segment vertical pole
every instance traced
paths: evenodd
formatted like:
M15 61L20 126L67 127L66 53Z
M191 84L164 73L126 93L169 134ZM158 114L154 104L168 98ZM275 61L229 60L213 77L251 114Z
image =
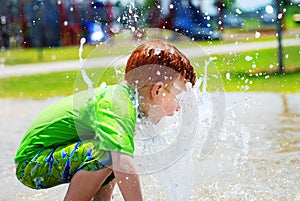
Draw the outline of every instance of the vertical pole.
M280 0L276 0L277 14L276 22L277 27L277 31L278 49L278 57L279 73L284 73L283 55L282 38L282 25L283 25L282 21L283 17L282 6L282 1Z
M62 0L58 0L57 2L58 6L60 22L61 36L61 46L63 46L67 45L67 41L66 36L67 32L66 27L64 24L66 20L66 16L64 8L63 2Z
M223 2L222 0L217 0L218 17L218 21L217 24L218 22L218 27L219 31L223 31L224 27L223 26L223 11L224 7Z
M28 47L29 44L26 43L28 43L26 35L27 29L27 22L25 16L24 9L24 5L22 0L19 0L18 3L18 16L20 23L21 29L22 45L23 48Z

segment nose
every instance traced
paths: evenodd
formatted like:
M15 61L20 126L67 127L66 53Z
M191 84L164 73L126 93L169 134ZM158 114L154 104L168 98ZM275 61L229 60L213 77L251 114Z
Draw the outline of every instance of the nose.
M180 109L180 106L177 102L177 106L175 110L177 113Z

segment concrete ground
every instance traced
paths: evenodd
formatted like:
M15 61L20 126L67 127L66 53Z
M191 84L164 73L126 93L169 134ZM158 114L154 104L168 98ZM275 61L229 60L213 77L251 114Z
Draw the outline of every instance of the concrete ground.
M299 200L300 196L299 192L300 178L299 172L300 168L300 94L283 95L271 93L225 93L225 99L226 107L225 112L224 127L220 141L215 150L205 159L194 164L197 171L194 175L195 180L191 200L216 200L223 197L224 200ZM1 108L0 113L0 154L0 201L6 201L45 200L49 201L62 200L68 185L64 185L50 189L37 191L29 189L18 182L14 175L14 164L13 159L21 139L33 119L46 107L60 98L40 100L24 100L0 99ZM146 177L142 177L145 200L166 200L161 189L153 188L153 181ZM122 200L117 192L114 200ZM240 184L238 190L236 184ZM161 196L160 198L154 196Z

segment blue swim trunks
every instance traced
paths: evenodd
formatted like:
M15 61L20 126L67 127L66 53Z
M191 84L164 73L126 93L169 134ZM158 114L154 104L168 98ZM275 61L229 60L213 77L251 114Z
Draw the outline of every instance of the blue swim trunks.
M99 143L94 140L87 140L85 141L79 141L72 144L51 149L47 149L41 150L34 158L19 163L16 171L16 175L19 180L25 185L31 188L36 189L43 189L53 187L62 184L70 182L75 173L80 170L93 171L100 170L109 166L112 164L112 161L110 152L99 150ZM103 185L103 186L107 184L114 179L113 172L106 180Z

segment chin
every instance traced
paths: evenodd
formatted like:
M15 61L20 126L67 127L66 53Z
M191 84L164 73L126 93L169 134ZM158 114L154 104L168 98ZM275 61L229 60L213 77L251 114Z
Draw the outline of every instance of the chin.
M174 114L174 112L171 113L166 116L173 116Z
M158 124L161 120L161 118L153 120L152 121L153 124Z
M153 118L152 117L151 122L154 124L158 124L164 116L158 116L160 117L157 116Z

